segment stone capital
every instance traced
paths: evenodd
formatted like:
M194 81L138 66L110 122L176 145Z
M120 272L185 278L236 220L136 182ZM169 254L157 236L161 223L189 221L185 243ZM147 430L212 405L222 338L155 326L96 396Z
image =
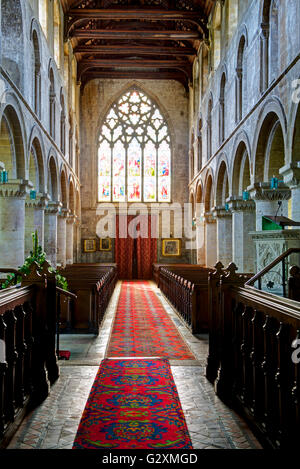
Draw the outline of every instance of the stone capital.
M47 194L38 193L36 199L33 199L27 198L25 202L25 206L31 208L42 209L46 209L48 202L49 204L50 196Z
M77 218L75 214L71 213L69 213L66 220L68 224L75 224L76 222L76 218Z
M61 208L61 210L59 210L58 216L61 218L67 219L70 213L71 213L69 209L65 208Z
M221 218L231 218L232 214L230 210L231 209L226 210L225 207L214 207L212 211L213 215L216 219Z
M14 198L25 199L26 197L29 193L32 188L32 184L28 181L26 180L18 179L12 180L12 179L7 183L1 183L0 186L0 197L7 198Z
M255 210L255 203L252 199L246 200L241 199L243 198L235 198L233 197L226 200L229 206L229 208L232 213L237 212L254 212Z
M295 164L289 164L291 165L287 165L280 169L280 174L283 176L284 182L290 189L300 188L300 167L299 167Z
M45 213L48 214L58 215L59 211L60 210L62 206L61 202L49 201L45 209Z
M213 213L211 212L205 212L203 215L203 219L206 224L211 224L216 223L216 219Z
M291 196L291 192L290 188L280 181L277 189L271 189L268 183L256 183L248 188L251 198L256 201L264 201L273 202L278 201L289 200Z

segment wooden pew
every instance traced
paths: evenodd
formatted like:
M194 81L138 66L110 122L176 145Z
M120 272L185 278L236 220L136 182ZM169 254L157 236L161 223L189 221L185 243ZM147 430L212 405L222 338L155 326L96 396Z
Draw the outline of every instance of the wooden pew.
M215 393L228 405L240 413L248 422L257 436L266 448L281 449L293 449L299 443L300 423L300 398L299 361L300 317L300 305L298 301L280 297L247 285L245 276L236 274L236 268L234 264L225 269L219 268L210 275L209 289L210 293L210 309L211 325L209 335L209 354L207 362L206 376L214 385Z
M117 278L117 269L116 264L90 263L84 264L75 264L69 265L59 272L67 279L70 291L76 294L77 298L76 302L65 301L61 306L61 332L85 332L98 334L104 315L106 309L115 286Z
M56 283L55 274L49 272L49 264L45 262L42 271L36 262L32 264L29 274L22 277L21 285L11 287L0 291L0 425L0 448L5 448L28 410L41 403L49 394L51 385L56 381L59 375L59 369L55 347L57 314L56 305Z
M172 304L190 329L193 334L208 331L208 276L212 269L204 268L197 265L178 264L166 267L161 265L158 268L159 278L158 283L161 290Z

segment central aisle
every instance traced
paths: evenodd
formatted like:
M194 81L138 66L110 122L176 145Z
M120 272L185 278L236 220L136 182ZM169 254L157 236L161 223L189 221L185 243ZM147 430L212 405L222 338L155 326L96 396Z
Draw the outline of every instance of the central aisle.
M184 360L194 360L195 358L182 338L173 322L163 306L161 302L148 281L123 281L115 317L106 355L108 357L164 357L169 359Z
M208 336L193 336L153 282L130 282L134 287L134 293L129 300L125 300L125 311L129 304L136 307L138 302L140 308L150 310L156 325L150 332L141 314L139 319L141 327L137 336L137 328L132 329L135 344L151 341L144 352L153 356L152 344L156 342L159 334L162 343L164 335L162 327L177 333L175 342L165 337L165 349L169 353L175 343L178 353L178 344L192 355L193 359L183 359L184 354L168 359L190 437L194 449L256 449L261 447L243 420L234 412L223 404L214 393L213 387L205 378L205 369L208 350ZM52 386L50 396L36 409L26 417L9 445L8 449L71 449L73 445L80 421L100 364L113 351L114 335L113 326L119 324L117 309L119 301L122 283L118 282L106 312L99 336L87 334L61 335L61 349L70 350L71 356L70 361L60 361L60 379ZM131 319L127 320L130 315L127 310L124 333L128 336L129 326ZM157 316L155 310L145 298L151 299L158 309ZM125 354L133 354L132 341ZM147 335L147 339L141 339L143 330ZM125 281L123 291L127 290ZM112 340L108 347L110 336Z

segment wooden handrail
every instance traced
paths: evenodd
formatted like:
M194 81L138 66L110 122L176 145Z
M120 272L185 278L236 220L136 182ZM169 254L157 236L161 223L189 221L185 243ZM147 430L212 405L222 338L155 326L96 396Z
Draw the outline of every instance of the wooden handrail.
M275 266L291 254L294 253L300 253L300 248L290 248L275 259L272 263L267 266L253 277L244 284L248 286L253 286L254 283L273 268Z
M0 273L9 273L20 274L20 273L17 269L11 268L0 268Z
M77 295L74 294L59 287L56 287L56 291L61 294L70 298L75 299L77 298Z

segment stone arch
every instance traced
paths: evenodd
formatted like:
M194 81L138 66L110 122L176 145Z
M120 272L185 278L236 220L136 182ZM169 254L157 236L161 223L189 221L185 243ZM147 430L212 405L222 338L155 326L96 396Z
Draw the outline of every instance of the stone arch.
M279 43L280 45L279 37L280 33L279 31L280 27L279 20L279 7L280 3L276 0L264 0L261 4L261 8L260 15L264 38L266 38L262 41L261 50L263 68L262 72L263 90L278 76L279 56Z
M31 25L30 38L32 43L33 51L33 68L32 66L33 74L33 100L32 98L33 106L33 110L40 119L41 111L41 60L42 62L41 55L41 49L40 45L41 43L38 24L34 18Z
M66 170L64 166L62 166L60 173L60 201L63 205L63 208L68 208L68 190L67 183Z
M34 137L30 147L29 154L28 170L29 172L29 180L34 184L34 189L39 193L45 193L44 167L44 163L43 154L40 142L38 138Z
M61 88L60 93L60 107L61 105L60 114L60 149L63 154L65 154L66 146L66 115L65 98L63 88Z
M24 42L25 44L24 37L23 10L21 0L2 0L1 5L1 29L2 41L1 45L2 49L2 66L8 73L10 77L17 87L22 91L24 90Z
M213 175L211 170L210 169L207 173L205 182L204 197L204 206L205 212L209 213L212 209L214 206L214 192Z
M260 115L255 135L253 149L253 164L254 182L268 182L268 179L274 175L279 176L279 170L284 166L286 161L285 157L286 151L286 118L283 110L279 102L272 100L265 106Z
M9 178L18 179L25 179L26 171L26 158L25 143L26 139L19 113L16 108L16 107L11 104L7 104L2 113L1 118L1 143L2 151L0 155L0 160L4 162L8 167L7 171L10 171ZM7 150L9 150L5 157L5 146Z
M232 180L231 184L232 188L232 196L240 198L242 197L243 191L247 190L251 183L250 162L249 148L244 140L240 140L234 154L233 163Z
M50 152L48 160L48 192L50 196L52 201L54 202L58 201L58 177L57 162L55 157L52 152Z
M50 83L49 92L49 131L52 138L55 139L55 135L56 113L56 92L55 85L54 72L52 66L51 66L49 70L49 79Z
M225 120L226 122L225 113L225 91L227 80L226 68L225 70L224 68L221 78L220 84L219 105L219 144L221 145L223 142L225 138Z
M209 102L208 100L207 117L207 161L209 160L212 155L212 118L213 102L213 98L212 93L210 93Z
M236 122L242 121L244 109L245 87L245 78L244 67L245 51L247 47L247 31L245 25L241 30L238 45L237 61L236 70Z
M73 180L71 177L69 180L69 209L71 210L72 214L75 214L76 212L76 202L74 185Z
M38 156L39 166L39 178L40 184L39 184L41 191L46 192L47 188L46 189L47 173L47 166L46 162L45 153L44 140L41 132L38 126L34 125L31 132L29 139L28 148L28 159L30 156L30 152L33 145L35 145ZM29 162L27 159L27 168L29 168Z
M293 115L289 122L291 122L289 136L289 157L290 161L285 162L295 165L300 161L300 104L296 105L298 106L294 106Z
M229 186L228 165L226 156L224 154L223 157L220 159L216 173L216 202L215 202L217 207L224 207L226 202L226 200L229 196L229 191L230 193Z
M189 202L192 206L192 209L191 212L193 218L195 215L195 197L194 192L192 189L190 192L189 198Z

